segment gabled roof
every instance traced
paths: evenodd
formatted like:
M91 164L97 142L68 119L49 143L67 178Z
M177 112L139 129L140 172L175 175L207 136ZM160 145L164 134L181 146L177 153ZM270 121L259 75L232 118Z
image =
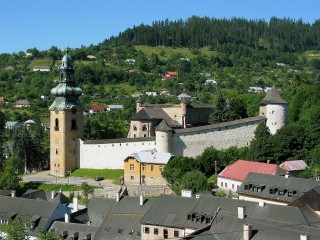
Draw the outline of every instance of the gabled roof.
M286 161L280 164L279 167L282 169L286 171L292 171L303 170L309 167L308 166L304 161L305 160L293 160L291 161Z
M174 155L170 153L161 152L157 152L154 150L145 150L147 151L142 151L137 153L133 153L131 156L141 163L146 163L163 164L167 164Z
M275 164L271 164L259 162L254 162L243 160L239 160L234 163L226 167L218 176L219 177L227 178L230 179L234 180L243 181L247 176L250 172L261 173L267 174L274 175L277 173L278 166Z
M106 110L106 107L102 104L98 104L94 105L91 105L90 108L91 111L101 111Z
M162 108L154 106L155 107L150 107L152 106L148 107L145 107L143 108L132 116L130 119L131 121L134 120L148 120L146 121L155 120L159 120L159 123L161 120L165 120L169 127L174 128L183 127L179 123L171 118Z
M14 105L30 105L30 102L27 100L19 100L15 102Z
M69 199L63 194L59 192L54 192L54 197L52 200L52 191L46 190L42 190L28 189L22 196L22 198L34 199L46 201L53 201L63 203L69 203Z
M271 87L273 88L269 91L268 92L264 99L260 102L260 105L265 106L263 105L274 104L289 104L285 101L284 101L278 92L275 87Z
M312 189L312 188L320 186L320 182L314 180L306 179L291 177L277 176L266 174L253 173L249 173L240 186L238 190L238 194L242 194L248 196L248 195L271 200L283 202L287 202L288 203ZM254 188L246 189L245 185L248 185L251 184L254 186L263 186L260 191L253 191ZM279 194L279 190L283 190L283 194ZM271 194L270 189L274 190ZM289 190L291 193L290 195L288 194Z
M47 230L48 225L54 218L53 213L58 207L60 203L52 201L47 201L31 199L22 198L14 197L0 196L0 218L4 219L11 216L18 216L26 220L30 220L33 219L38 221L38 223L35 227L35 230Z

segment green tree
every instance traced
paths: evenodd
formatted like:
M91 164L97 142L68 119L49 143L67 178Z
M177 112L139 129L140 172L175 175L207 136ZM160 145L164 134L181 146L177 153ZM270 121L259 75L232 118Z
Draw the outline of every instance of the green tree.
M57 232L53 231L42 231L39 236L39 240L58 240L62 239Z
M271 135L269 129L266 125L265 122L261 122L258 126L255 131L255 137L251 143L249 151L249 157L251 160L258 161L267 160L271 158L271 144L270 139Z
M229 116L228 107L226 101L221 92L220 93L219 91L216 105L213 111L210 115L210 120L209 118L210 123L218 123L225 122L229 120Z
M182 178L181 183L180 190L185 189L191 189L193 193L196 193L201 191L208 190L208 184L206 176L201 172L197 170L192 170L194 171L187 172Z
M13 156L7 160L7 161L5 165L4 171L1 175L0 173L0 189L9 190L15 190L19 188L19 183L21 180L21 179L18 173L18 163L19 159L17 157Z
M82 194L84 195L85 199L88 199L89 194L93 194L94 193L94 189L86 182L83 182L81 185Z
M212 175L215 171L215 161L219 162L218 152L219 151L212 147L208 147L210 148L206 148L203 153L196 158L196 165L198 169L208 177Z
M0 113L0 171L3 170L3 166L5 162L4 149L3 143L5 142L4 136L5 122L6 122L4 113L1 110Z
M8 240L21 240L28 239L28 237L26 235L26 226L29 225L29 222L24 221L21 217L17 216L14 220L9 219L8 225L1 225L0 229L8 235Z

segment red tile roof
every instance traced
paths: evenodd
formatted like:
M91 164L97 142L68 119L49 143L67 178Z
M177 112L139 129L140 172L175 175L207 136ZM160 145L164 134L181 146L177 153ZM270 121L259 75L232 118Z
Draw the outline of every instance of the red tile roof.
M177 76L179 74L177 72L171 71L167 71L167 75L173 76Z
M98 105L92 105L90 106L90 110L95 111L101 111L106 109L106 107L105 106L101 104L96 104Z
M222 177L235 180L243 181L247 176L249 172L261 173L266 174L275 175L277 171L278 166L275 164L270 164L258 162L254 162L243 160L238 160L238 161L225 168L219 175L219 177Z

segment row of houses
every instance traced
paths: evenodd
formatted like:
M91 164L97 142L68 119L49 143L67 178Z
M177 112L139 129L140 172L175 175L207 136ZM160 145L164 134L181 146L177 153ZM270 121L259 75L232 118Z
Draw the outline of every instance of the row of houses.
M79 208L77 197L75 197L71 208L64 194L37 190L30 190L21 197L9 196L0 196L0 224L4 225L18 217L29 221L31 223L27 226L27 236L36 240L42 230L55 232L65 239L91 240L118 239L197 239L201 240L220 239L232 240L236 239L255 240L265 239L272 240L294 240L312 240L319 239L320 231L319 225L320 217L309 205L297 206L285 206L234 199L221 198L202 193L188 197L167 195L162 195L158 198L144 198L143 196L131 197L124 194L118 193L115 198L91 198L86 208Z

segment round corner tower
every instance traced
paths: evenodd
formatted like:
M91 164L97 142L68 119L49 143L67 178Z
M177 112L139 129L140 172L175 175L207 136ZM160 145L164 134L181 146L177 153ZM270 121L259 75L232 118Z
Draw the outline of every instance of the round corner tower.
M59 84L50 91L56 98L49 108L50 112L50 174L55 176L64 177L70 172L78 167L77 160L77 138L83 138L83 112L84 108L77 97L82 96L82 91L75 82L74 77L74 68L71 57L68 54L68 49L62 60L60 67Z
M172 128L169 127L165 121L166 120L162 120L159 125L155 128L156 142L156 148L157 152L171 152L171 147L172 143L171 138L172 140Z
M271 134L275 134L278 130L286 125L288 121L288 103L282 99L282 98L274 86L272 88L267 94L264 99L260 102L260 116L265 116L267 120L266 125L269 129Z

